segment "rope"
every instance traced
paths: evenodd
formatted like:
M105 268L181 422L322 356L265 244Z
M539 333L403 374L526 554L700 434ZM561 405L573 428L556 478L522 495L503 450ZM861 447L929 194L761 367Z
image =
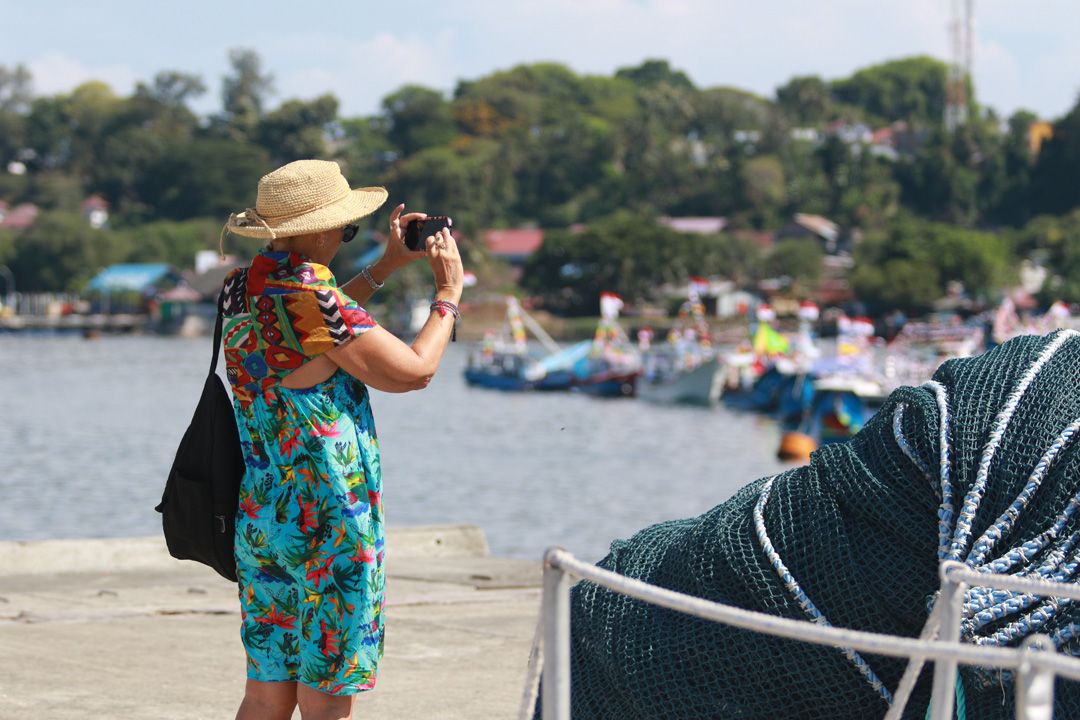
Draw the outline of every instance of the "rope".
M1077 431L1080 430L1080 417L1065 428L1038 462L1027 483L1015 500L995 521L974 544L966 562L973 566L983 564L987 555L999 539L1010 534L1016 521L1038 489L1048 471L1062 451L1076 436Z
M893 414L893 421L892 426L894 438L899 448L903 453L922 473L928 481L931 477L931 470L917 454L911 446L903 432L902 428L903 416L907 404L902 403L898 405Z
M965 720L967 715L966 710L966 697L961 676L957 673L956 680L956 712L957 720Z
M827 627L833 626L802 589L792 575L774 548L765 527L763 514L775 476L765 482L753 511L755 530L760 544L772 566L787 589L795 599L808 617L815 623ZM862 656L853 649L845 647L841 648L844 654L882 699L891 706L893 702L893 696Z
M1026 371L1008 397L1005 404L999 412L989 434L989 439L981 457L976 477L964 500L961 510L956 519L954 534L947 555L948 559L960 560L970 540L971 526L983 498L988 480L990 465L1019 403L1029 387L1043 367L1061 347L1067 341L1078 334L1074 331L1062 331L1045 347L1036 360Z
M939 560L946 559L953 519L954 509L952 499L953 494L950 476L949 416L947 390L942 384L935 381L931 381L923 385L934 393L937 402L939 413L939 468L941 488L941 502L938 513L939 519Z
M1029 562L1034 558L1045 548L1047 544L1059 535L1080 505L1080 492L1078 492L1058 517L1053 525L1037 537L1011 550L988 565L989 570L996 573L1004 573L1021 562ZM1065 545L1075 544L1078 531L1065 541Z
M1046 600L1036 592L1022 593L1023 587L1012 586L1006 591L987 582L987 572L1006 573L1023 563L1020 575L1036 574L1038 578L1016 578L1029 581L1036 590L1044 579L1061 582L1072 578L1080 566L1080 553L1072 552L1080 535L1074 533L1042 555L1064 528L1080 503L1080 492L1075 496L1051 528L987 564L987 558L1000 540L1009 536L1062 451L1070 445L1080 430L1080 417L1062 431L1038 461L1016 498L971 546L964 561L972 569L971 586L962 609L964 634L970 636L985 627L1030 611L987 636L974 638L978 645L1006 645L1028 636L1052 620L1061 608L1072 604L1073 597ZM996 415L980 460L976 476L954 521L954 490L949 474L948 399L943 385L933 381L924 385L935 393L940 417L939 437L942 497L939 513L939 559L961 560L971 541L972 526L988 485L991 464L1020 402L1045 365L1076 332L1064 331L1056 334L1022 375ZM905 451L901 429L902 406L893 418L894 434L901 449Z

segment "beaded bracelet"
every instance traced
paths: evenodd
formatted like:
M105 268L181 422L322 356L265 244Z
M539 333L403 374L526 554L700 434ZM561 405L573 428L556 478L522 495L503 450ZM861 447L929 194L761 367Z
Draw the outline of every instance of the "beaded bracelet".
M457 321L460 317L460 311L457 305L449 301L441 300L436 300L430 305L430 310L439 312L440 316L445 318L447 311L454 315L454 324L452 328L450 340L456 342L456 329Z

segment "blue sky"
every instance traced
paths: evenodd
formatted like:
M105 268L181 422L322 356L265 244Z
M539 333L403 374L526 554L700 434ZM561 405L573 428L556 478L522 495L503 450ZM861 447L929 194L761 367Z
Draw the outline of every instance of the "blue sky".
M145 1L1 0L0 65L25 64L31 69L37 94L64 92L89 79L105 80L121 95L165 68L201 74L210 91L195 106L201 113L217 110L228 48L255 48L274 77L277 91L270 103L334 92L345 116L375 113L382 98L405 83L418 83L450 92L456 83L525 62L558 61L581 73L606 74L649 58L667 58L700 86L733 85L766 95L795 74L816 74L835 79L869 64L918 53L948 58L947 26L951 0L736 0L492 0L307 2ZM1075 0L976 0L975 82L979 98L1005 115L1024 107L1050 119L1065 113L1080 97L1080 3Z

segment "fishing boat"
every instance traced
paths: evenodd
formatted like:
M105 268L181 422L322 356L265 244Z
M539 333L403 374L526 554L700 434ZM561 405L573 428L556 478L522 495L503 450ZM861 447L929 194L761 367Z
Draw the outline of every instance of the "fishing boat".
M825 445L847 441L857 433L874 414L873 400L881 395L881 386L871 379L849 374L840 373L807 379L805 398L806 406L798 425L783 435L777 454L781 459L807 461L811 452Z
M738 387L730 387L724 398L727 404L738 409L766 412L774 412L779 406L782 397L789 392L799 373L799 366L793 358L791 344L788 338L776 330L772 324L776 318L775 312L770 306L763 304L755 309L757 325L753 332L752 347L748 358L746 351L729 355L726 361L729 368L739 368ZM727 380L731 384L731 374Z
M523 310L515 297L510 296L506 298L507 310L507 323L499 333L488 333L475 353L470 355L464 374L466 382L472 386L515 392L531 390L548 391L569 390L576 380L573 369L576 363L588 354L591 348L591 342L580 343L565 349L559 346L541 326ZM546 352L538 357L529 346L526 327L532 332Z
M877 377L873 359L873 324L865 318L855 318L839 324L840 332L834 354L814 360L807 371L801 375L795 389L782 399L780 409L780 423L791 429L782 438L778 454L782 459L807 460L811 451L822 446L850 439L872 417L884 394L882 385Z
M637 388L640 398L659 403L674 403L713 406L719 402L725 383L724 365L712 344L702 304L695 283L691 282L688 299L680 307L676 323L668 334L666 342L654 346L651 342L651 333L639 333L639 348L643 353L643 373Z
M600 397L631 397L636 395L638 380L642 371L642 359L638 348L631 342L618 322L619 312L623 306L623 300L616 294L605 292L600 297L601 318L587 354L575 361L573 366L574 388L581 392Z
M671 404L683 404L713 406L719 402L723 394L725 378L725 368L722 362L714 355L692 368L679 370L668 378L661 376L650 377L647 371L638 384L637 391L641 398L651 402Z

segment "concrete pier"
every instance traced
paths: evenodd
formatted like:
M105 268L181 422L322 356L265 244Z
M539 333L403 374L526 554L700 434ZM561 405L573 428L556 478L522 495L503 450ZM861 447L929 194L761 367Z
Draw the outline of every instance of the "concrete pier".
M0 542L0 719L80 718L197 720L233 718L244 687L244 658L239 636L240 616L235 586L199 564L171 559L160 538ZM353 717L422 720L474 720L516 717L539 610L541 563L492 557L480 528L461 525L391 529L388 534L387 639L377 689L358 696Z

